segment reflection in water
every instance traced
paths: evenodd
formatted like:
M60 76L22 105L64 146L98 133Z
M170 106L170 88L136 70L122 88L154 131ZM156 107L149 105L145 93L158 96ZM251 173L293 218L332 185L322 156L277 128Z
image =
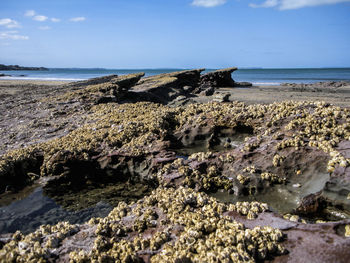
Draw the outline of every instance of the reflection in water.
M43 190L40 186L36 188L32 189L32 193L28 193L28 188L23 190L19 195L24 194L22 193L27 191L28 195L20 200L15 201L8 205L0 207L0 234L7 233L12 233L18 230L27 233L34 231L38 227L43 224L55 224L61 221L67 221L73 224L76 223L83 223L94 217L105 217L113 208L108 204L100 202L93 207L77 211L67 211L57 204L51 199L43 194Z
M236 148L244 143L244 139L252 135L249 133L238 133L229 136L227 135L220 135L215 137L215 140L211 140L211 143L209 138L195 140L193 144L181 147L180 149L176 149L174 150L178 155L183 156L189 156L195 153L202 152L209 152L207 151L216 152L224 151L226 150Z
M219 200L223 202L230 203L234 203L238 201L257 201L267 203L272 211L282 214L290 213L297 208L300 203L302 198L310 194L315 193L323 189L326 183L329 179L329 173L315 173L311 172L306 172L301 176L295 176L289 179L291 180L285 185L285 184L275 185L263 190L263 191L254 195L244 196L239 196L231 195L226 192L218 192L211 195ZM301 187L295 187L296 185Z

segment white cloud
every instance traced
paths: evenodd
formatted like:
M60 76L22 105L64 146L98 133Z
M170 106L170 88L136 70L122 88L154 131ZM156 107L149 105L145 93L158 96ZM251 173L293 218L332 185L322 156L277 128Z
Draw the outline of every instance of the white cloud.
M42 22L47 20L48 19L50 19L47 16L41 15L37 15L35 11L36 10L28 10L25 12L25 16L30 17L34 20L37 21ZM62 19L54 18L50 18L51 21L54 22L60 22L61 20Z
M43 15L37 15L33 17L33 20L41 22L45 21L49 18Z
M275 7L281 10L299 9L300 8L316 6L323 5L327 5L341 3L350 2L350 0L265 0L263 3L259 4L250 4L250 7L257 8L261 8L259 7L266 8Z
M31 17L36 15L34 14L36 14L34 10L28 10L25 12L25 16Z
M202 7L213 7L225 4L228 1L226 0L193 0L192 5Z
M273 7L277 6L279 4L279 0L267 0L261 4L254 4L252 3L248 5L251 7L256 8L265 7L263 8Z
M48 30L52 28L48 26L39 26L41 27L37 27L41 30Z
M70 21L73 22L79 22L84 21L87 19L84 17L73 17L75 18L71 18Z
M55 18L51 18L51 21L57 23L55 22L60 22L61 20L62 19Z
M4 39L19 40L27 40L30 38L27 36L20 35L19 36L18 31L6 31L4 32L0 32L0 39Z
M0 26L4 26L8 28L19 28L20 26L20 24L16 21L9 18L3 18L5 19L0 19Z

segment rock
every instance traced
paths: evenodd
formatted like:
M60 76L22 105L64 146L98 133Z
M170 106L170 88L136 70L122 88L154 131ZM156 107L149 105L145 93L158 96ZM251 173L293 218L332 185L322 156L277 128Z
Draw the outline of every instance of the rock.
M210 96L214 94L215 90L215 88L213 87L209 87L207 88L200 93L199 95L204 96Z
M235 82L234 85L234 87L251 87L252 85L252 83L248 82Z
M152 91L157 90L160 88L167 88L182 89L186 86L197 86L199 82L200 78L200 73L205 69L195 69L193 70L187 70L169 73L162 74L145 78L140 81L133 89L135 91Z
M69 83L68 85L72 87L80 87L84 86L100 84L109 82L118 77L118 75L110 75L101 77L93 78L86 80Z
M100 97L96 99L96 104L101 104L113 102L116 102L116 98L113 96L103 96L105 97Z
M199 85L202 89L206 87L215 87L213 88L222 87L233 87L235 83L231 75L231 73L238 69L235 67L230 68L222 69L207 73L201 76L200 81L200 85Z
M301 201L300 205L296 208L296 212L299 214L303 215L307 215L314 214L321 211L326 205L326 201L324 197L322 196L322 192L318 192L318 193L308 195L304 197Z
M175 102L182 101L186 99L187 99L187 97L182 95L178 96L174 101Z
M133 86L144 76L144 72L120 76L112 75L87 81L70 84L68 84L69 86L78 87L87 85L88 86L82 89L78 89L65 95L67 98L76 99L78 98L87 104L98 104L102 103L115 102L123 100L127 95L129 89Z
M139 81L131 90L136 93L144 93L151 101L156 102L160 102L166 104L173 100L179 96L187 93L192 89L189 87L197 87L200 80L200 73L205 69L195 69L193 70L188 70L157 75L145 78Z
M316 211L315 220L325 203L314 193L320 190L330 192L337 203L344 204L344 214L348 213L349 191L344 187L349 180L350 168L342 163L350 157L347 124L349 110L318 102L286 102L267 105L246 105L240 102L196 104L185 107L170 107L153 103L124 104L133 98L144 101L143 95L153 96L166 103L187 101L191 94L184 93L183 84L174 76L168 77L156 88L151 85L142 91L133 90L133 84L140 76L128 75L109 82L78 89L68 95L57 93L48 100L37 97L40 102L29 109L17 107L16 113L26 112L36 118L32 132L45 128L44 136L51 132L59 136L50 141L31 140L34 144L27 148L18 149L2 156L0 163L0 188L5 190L7 185L17 188L32 183L39 174L43 178L50 178L43 190L38 191L25 203L12 203L11 210L1 207L0 228L12 221L13 232L21 227L29 233L44 224L34 235L28 248L35 252L53 253L52 258L43 257L54 262L68 262L70 253L73 260L89 261L92 257L115 261L120 259L118 249L135 252L134 261L145 255L158 262L167 262L179 257L184 251L195 258L199 254L191 252L193 248L202 248L205 243L217 248L208 254L207 249L197 250L204 256L196 261L209 261L206 255L219 257L225 249L237 252L237 240L241 240L242 258L252 261L275 260L281 262L311 261L322 262L341 261L344 256L348 257L350 240L343 231L350 221L343 219L339 222L315 224L291 222L267 210L267 205L250 202L235 202L240 199L253 200L262 196L268 198L270 210L285 214L292 212L304 196L314 195L302 201L300 220ZM0 236L0 257L0 262L25 261L28 254L18 254L18 248L24 248L19 238L7 246ZM8 120L2 127L21 125L18 130L6 130L19 142L31 137L23 117L9 114ZM92 214L92 205L102 199L115 200L115 208L110 215L95 215L89 224L85 223ZM63 225L65 230L58 243L42 231L64 228L46 226L58 222L52 219L83 224L76 226ZM48 217L39 216L44 204L54 208L53 200L62 207L86 210L69 216L64 209L52 209ZM319 130L311 129L316 125L339 141L332 146L326 136L316 145L311 137L319 135ZM66 134L53 130L56 126L45 126L47 120L59 123L60 119L75 126L61 126L73 132ZM118 98L123 102L89 107L93 99ZM264 238L262 249L252 238L257 235ZM45 115L34 115L32 109L40 105ZM168 259L160 252L166 249L175 249ZM335 163L334 171L330 176L327 170L329 164ZM76 117L81 110L85 121L77 121ZM224 199L226 191L230 192L228 205ZM226 94L215 95L225 101ZM73 100L79 107L69 108ZM291 184L301 184L300 188L294 189ZM330 155L329 150L336 153L335 159ZM283 246L291 253L286 256ZM50 115L64 111L64 115ZM113 255L106 255L110 247ZM331 148L324 152L324 145ZM46 248L50 244L57 249ZM282 228L278 232L271 228ZM28 130L29 135L21 136ZM233 221L245 224L240 226ZM136 84L145 83L143 79Z
M194 87L190 86L184 86L183 89L185 92L190 92L194 90Z
M2 74L1 72L0 77L10 76L12 75Z
M182 95L179 96L169 103L168 105L175 106L182 106L186 104L190 101L186 96Z
M229 100L230 94L228 93L219 93L215 95L213 101L220 102L227 102L231 100Z

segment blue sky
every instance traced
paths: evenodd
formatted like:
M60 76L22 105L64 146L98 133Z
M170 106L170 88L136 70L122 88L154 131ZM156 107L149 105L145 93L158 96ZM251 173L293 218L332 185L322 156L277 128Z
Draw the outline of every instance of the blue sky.
M192 68L199 67L216 68L232 66L249 67L350 67L350 0L171 0L30 0L0 0L0 64L17 64L29 66L64 67L147 68Z

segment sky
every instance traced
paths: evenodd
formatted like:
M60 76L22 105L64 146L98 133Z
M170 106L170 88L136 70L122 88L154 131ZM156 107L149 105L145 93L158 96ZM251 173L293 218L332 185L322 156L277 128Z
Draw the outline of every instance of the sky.
M49 0L0 0L0 64L17 64L25 66L101 68L137 68L220 68L233 66L244 67L287 68L326 67L350 67L350 0Z

